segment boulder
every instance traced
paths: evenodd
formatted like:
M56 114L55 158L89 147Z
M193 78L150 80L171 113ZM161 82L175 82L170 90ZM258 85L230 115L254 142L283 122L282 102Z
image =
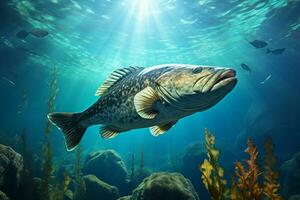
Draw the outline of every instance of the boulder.
M143 180L143 182L133 191L132 196L132 200L156 200L160 199L165 200L200 200L191 183L191 182L182 175L178 173L168 173L165 172L161 173L155 173Z
M6 194L1 191L0 192L0 200L9 200L9 199L6 195Z
M126 184L127 173L125 165L123 161L119 155L113 150L107 150L105 151L100 151L92 153L88 155L84 164L83 171L84 174L92 174L103 181L111 185L116 186L120 189L122 190Z
M83 177L83 178L85 182L86 190L85 194L85 198L91 200L100 200L98 199L105 200L115 200L119 198L119 193L118 189L114 186L112 186L100 180L94 175L87 175Z
M300 182L300 152L298 152L292 159L285 162L284 162L280 168L280 173L282 180L282 191L285 197L289 197L293 195L297 195L299 194Z
M21 155L14 151L11 147L0 144L0 190L4 192L8 196L13 199L16 197L18 188L21 180L21 172L23 168L23 159Z
M132 174L128 181L128 191L131 191L128 193L131 193L133 189L135 189L144 179L145 178L151 175L151 174L150 170L143 168L144 169L140 169L135 172L134 173L132 177Z
M300 200L300 195L294 195L292 196L287 200Z
M122 196L124 197L121 197L117 200L132 200L132 196Z
M249 108L247 113L245 116L243 124L243 130L237 135L235 143L235 150L241 154L239 155L243 155L243 151L240 151L246 149L247 139L252 138L257 147L260 148L268 137L271 137L275 146L276 146L275 151L279 163L286 160L290 158L290 155L297 153L300 148L299 138L300 136L300 131L299 126L295 126L295 124L298 124L298 120L300 116L298 110L297 112L288 99L281 99L281 100L265 103L267 101L261 101L255 100ZM289 148L285 148L288 143ZM281 105L285 105L284 107Z
M199 164L203 162L203 160L207 157L206 153L205 144L202 142L198 142L188 145L184 152L182 159L182 165L180 171L185 177L189 179L196 188L200 188L200 192L199 194L201 199L206 199L210 198L208 193L203 186L203 185L202 181L200 177Z

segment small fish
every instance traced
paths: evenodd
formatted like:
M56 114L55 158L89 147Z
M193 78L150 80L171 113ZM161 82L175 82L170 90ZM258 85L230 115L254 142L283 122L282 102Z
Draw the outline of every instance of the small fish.
M258 49L259 48L263 48L267 46L268 44L268 43L264 41L258 40L249 41L247 40L251 45Z
M282 54L285 50L287 48L281 48L273 50L270 50L268 47L266 53L266 54L273 53L271 54L277 55Z
M266 79L259 83L261 84L265 84L272 76L273 75L269 75L265 78Z
M30 31L31 34L35 36L40 38L43 37L47 36L49 33L48 31L41 29L34 29Z
M17 37L21 39L25 39L29 34L30 33L24 30L22 30L17 33L16 34Z
M100 134L104 139L112 138L123 132L134 129L150 127L150 131L153 136L157 136L164 133L168 130L182 118L207 109L213 106L226 96L235 86L237 82L236 73L234 70L226 68L218 68L195 65L174 64L160 65L147 68L137 67L132 67L124 68L114 71L110 76L96 92L96 96L102 96L93 105L86 110L80 113L69 113L57 112L48 114L48 119L62 131L64 135L67 148L71 152L79 143L85 132L88 127L97 124L102 124L100 130Z
M250 74L252 72L251 68L247 65L243 63L240 64L240 65L242 68L243 69L246 71L248 71Z
M41 29L34 29L30 31L22 30L17 33L16 34L17 37L21 39L25 39L29 34L35 35L33 36L40 38L47 36L49 33L48 31Z
M4 80L13 86L16 86L16 84L11 80L5 77L2 77L3 81Z

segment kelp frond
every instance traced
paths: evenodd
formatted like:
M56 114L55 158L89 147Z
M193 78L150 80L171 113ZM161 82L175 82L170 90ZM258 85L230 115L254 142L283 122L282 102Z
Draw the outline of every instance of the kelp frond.
M215 138L213 134L211 134L206 128L205 133L205 135L206 147L208 159L205 159L204 161L199 167L202 174L201 178L206 188L209 192L210 193L213 200L220 200L225 199L226 195L226 180L222 177L224 177L224 170L220 167L219 162L219 157L220 153L215 147Z
M249 154L249 159L245 161L247 163L247 167L244 167L242 163L237 161L236 166L235 173L237 178L237 182L236 186L238 191L241 195L243 198L241 199L251 199L260 200L262 197L263 190L261 186L260 186L258 182L258 178L260 175L259 169L257 163L256 164L257 160L258 153L257 149L253 143L253 142L250 138L247 143L249 147L244 151Z
M210 194L212 200L221 200L225 199L236 200L280 200L284 199L278 194L279 189L278 174L274 167L276 159L273 153L273 145L270 139L267 140L264 145L266 153L263 171L260 171L257 161L258 157L258 151L252 140L250 138L247 143L248 147L245 151L250 157L245 161L246 165L241 162L236 162L235 167L235 174L231 175L231 185L230 190L226 188L226 181L224 178L224 171L219 164L220 151L215 147L215 136L206 129L205 132L205 139L208 158L200 165L201 176L203 184ZM261 174L263 174L264 181L261 185L260 180Z
M276 158L275 157L273 152L274 146L271 138L269 138L265 141L264 146L265 151L264 168L264 187L263 191L265 196L272 200L280 200L284 199L278 194L278 192L280 185L278 182L279 176L278 172L275 169Z
M79 145L76 150L76 157L74 169L75 174L74 191L74 200L81 200L86 198L84 198L85 190L86 190L85 183L83 179L82 168L81 162L82 158L82 149L80 145Z
M43 160L42 164L43 178L41 189L42 188L43 197L45 200L49 200L51 198L50 191L50 187L52 179L53 169L53 165L52 160L53 154L51 145L50 138L52 127L52 125L49 120L46 120L46 124L44 134L45 140L42 149ZM49 95L47 101L47 112L49 113L54 111L55 109L55 103L56 97L58 90L57 82L58 76L58 72L57 68L53 68L53 71L51 72L52 78L49 84L49 88L50 90Z

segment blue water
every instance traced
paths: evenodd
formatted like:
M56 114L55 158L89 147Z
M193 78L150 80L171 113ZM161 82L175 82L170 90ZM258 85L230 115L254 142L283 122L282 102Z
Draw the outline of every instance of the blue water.
M216 134L218 147L241 155L246 147L246 139L251 136L259 147L266 136L271 136L276 147L275 151L281 164L295 155L300 150L300 108L299 77L300 71L300 1L269 0L243 1L232 0L228 1L204 0L195 1L131 0L120 1L108 0L103 1L91 0L54 0L48 1L36 0L30 1L2 0L0 4L0 72L1 78L0 131L13 137L25 127L29 145L33 152L39 152L43 143L47 111L46 103L49 93L49 83L51 79L51 72L55 67L59 72L57 83L59 89L55 103L55 111L76 112L85 110L98 99L94 94L99 85L103 83L111 72L116 69L129 66L139 66L146 67L168 63L179 63L230 67L237 71L238 84L227 96L211 109L182 119L170 130L162 136L153 137L147 128L125 132L110 140L103 140L99 133L99 126L94 126L88 129L81 142L84 155L97 150L115 149L127 163L132 153L139 155L143 150L145 166L153 171L172 171L169 161L175 157L179 162L189 144L203 141L205 127ZM58 129L53 128L51 137L54 159L60 162L74 153L66 152L63 136ZM38 38L31 35L23 40L16 37L16 33L21 30L29 30L33 28L48 30L49 35L43 38ZM269 49L287 48L281 55L266 54L266 48L256 49L247 40L266 40ZM249 73L239 66L243 62L253 70ZM18 105L21 105L21 113L17 115ZM21 96L26 93L25 104ZM269 79L262 83L269 75ZM194 176L200 177L200 173Z

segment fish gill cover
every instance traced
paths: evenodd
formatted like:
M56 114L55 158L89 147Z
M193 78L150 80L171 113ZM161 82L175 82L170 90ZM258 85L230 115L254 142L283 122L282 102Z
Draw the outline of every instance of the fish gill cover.
M299 73L300 41L300 2L280 0L229 1L205 0L123 0L34 0L30 1L16 0L1 0L0 5L0 120L0 197L6 199L101 199L147 199L156 198L152 194L181 199L196 199L227 198L230 193L237 198L246 198L250 195L267 199L299 199L299 169L300 129L299 124L300 112ZM63 133L50 124L46 116L50 112L82 112L99 100L111 109L99 113L107 119L118 119L122 126L91 126L83 136L79 148L72 152L66 151ZM123 124L127 126L139 119L137 126L144 127L149 118L159 116L159 110L163 107L175 118L167 123L164 117L158 119L150 132L148 128L125 130ZM212 179L210 190L206 190L198 167L206 158L208 170L210 162L219 176ZM258 173L254 174L242 160L249 159L244 152L249 137L255 147L255 152L259 152L256 162ZM215 164L207 158L203 131L206 127L215 133L216 143L214 148ZM190 77L184 73L168 73L168 67L164 73L157 75L151 67L169 63L173 66L199 66L190 68ZM214 95L208 98L213 89L212 83L216 83L215 88L236 77L238 81L233 90L222 93L221 101ZM172 109L190 110L196 106L195 114L178 119L178 113ZM217 73L210 76L202 67L217 66L231 70L221 73L223 69L213 68ZM150 74L149 78L136 81L132 78ZM258 189L254 191L244 186L250 182ZM230 182L230 172L240 177ZM94 122L90 119L79 124L86 126ZM143 73L136 71L134 76L128 72L144 68ZM267 149L264 160L261 152L264 145ZM74 133L75 127L69 126L67 133ZM60 124L69 125L70 121L63 119ZM131 110L135 115L129 115L127 108ZM272 143L264 142L271 137ZM244 176L250 173L249 180ZM201 106L209 109L202 111ZM135 95L128 96L128 91ZM95 97L96 90L100 96ZM197 95L191 98L194 91Z

